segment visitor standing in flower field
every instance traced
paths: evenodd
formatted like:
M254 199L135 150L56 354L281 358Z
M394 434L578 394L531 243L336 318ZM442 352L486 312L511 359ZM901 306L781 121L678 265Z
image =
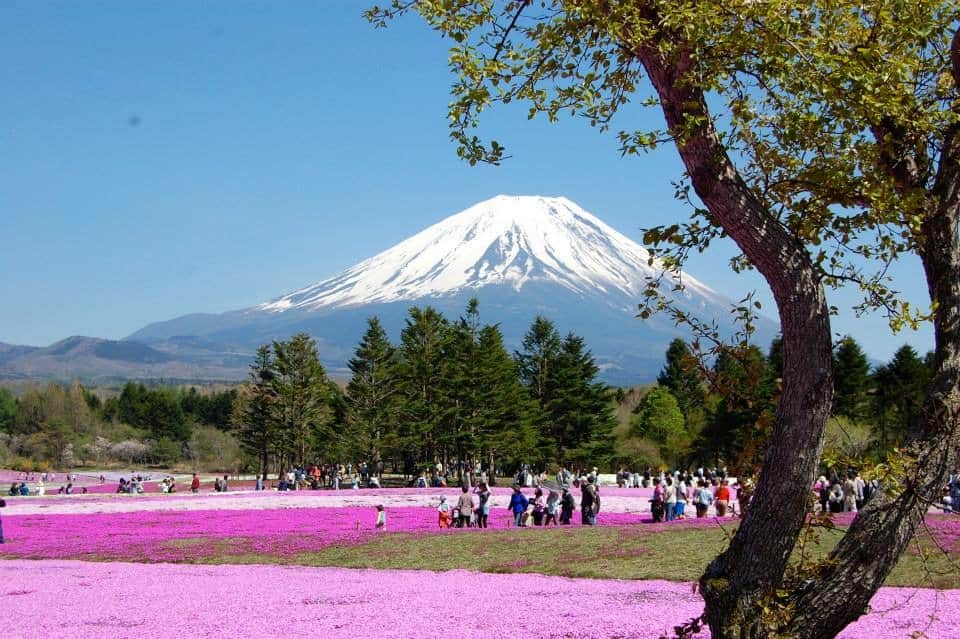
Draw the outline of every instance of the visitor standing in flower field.
M191 493L198 493L200 486L200 480L197 474L193 473L191 484Z
M0 544L5 543L4 541L2 523L2 517L0 517ZM2 508L6 506L6 502L4 499L0 499L0 508Z
M457 526L462 528L469 527L474 507L472 497L469 493L469 486L465 483L462 487L462 492L458 500L457 508L458 510L458 517Z
M383 504L376 506L377 512L377 516L375 526L376 530L386 530L386 515Z
M592 526L596 524L596 515L599 509L599 499L596 484L596 479L595 475L591 474L587 476L587 482L581 487L581 521L582 525L588 525Z
M450 528L451 518L450 507L446 500L446 496L440 496L440 502L437 509L438 513L438 526L441 528Z
M722 517L726 515L730 500L730 492L727 479L722 479L715 496L715 504L717 516Z
M477 511L477 524L479 528L486 528L490 508L489 501L491 493L486 482L481 482L476 490L479 498L479 503Z
M514 524L516 527L520 527L522 523L522 517L528 506L529 502L527 498L522 493L519 485L515 485L513 488L513 493L507 509L513 514L514 520Z
M564 486L562 490L562 494L560 502L561 509L559 523L562 525L569 525L571 521L572 515L575 508L575 501L573 496L568 487Z

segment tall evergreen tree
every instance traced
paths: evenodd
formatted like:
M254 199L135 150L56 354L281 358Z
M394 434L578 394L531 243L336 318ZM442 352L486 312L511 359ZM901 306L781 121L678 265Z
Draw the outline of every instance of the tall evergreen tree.
M896 351L890 362L876 370L873 377L876 388L874 404L881 448L884 454L890 446L899 445L920 413L929 376L929 369L910 345L904 345Z
M232 417L232 423L243 448L258 461L258 473L265 476L269 471L269 460L270 454L277 444L276 436L278 427L275 410L277 396L273 384L275 373L271 346L263 345L257 349L253 362L250 366L249 380L235 399Z
M475 376L478 395L477 434L476 443L483 456L484 466L491 472L500 461L517 462L530 459L536 449L536 432L532 423L533 413L533 403L519 380L517 364L504 347L502 332L497 326L487 325L480 330L477 351L477 365Z
M760 433L762 424L772 416L774 387L772 372L767 359L756 346L721 349L714 364L713 373L713 390L716 400L705 427L698 436L697 447L701 455L707 458L712 457L715 463L734 464L740 456L755 440ZM744 469L746 473L757 469Z
M398 390L396 349L392 346L378 317L371 317L368 321L368 328L348 365L353 375L346 389L347 415L351 436L355 442L357 451L375 462L382 458L382 440L396 424L396 397Z
M689 347L683 339L677 338L670 343L666 352L666 362L657 379L659 385L670 391L686 421L689 417L692 410L702 406L705 396L702 381Z
M273 379L273 388L276 394L275 412L287 462L295 462L303 466L309 462L308 453L318 450L331 439L332 413L329 404L329 383L324 369L319 359L315 341L308 334L300 333L285 341L273 341L275 375Z
M431 307L422 308L412 307L402 333L399 348L400 357L399 378L403 401L400 417L401 425L396 442L406 461L438 458L442 451L438 440L443 412L442 396L443 374L443 352L448 326L447 320L436 310Z
M834 397L832 410L834 415L843 416L855 421L862 420L868 408L867 404L870 387L870 368L866 356L855 339L848 335L839 342L835 351L833 360L834 380Z
M553 365L560 354L562 342L560 335L553 322L546 318L538 315L525 335L522 342L522 350L515 353L521 380L533 399L542 405L550 400L549 378Z
M575 461L585 464L605 464L613 454L613 440L612 431L615 421L613 410L612 393L608 387L595 379L599 370L590 351L586 349L583 338L571 333L562 341L560 351L548 374L550 391L548 399L543 405L546 421L546 441L555 445L555 460L562 464Z

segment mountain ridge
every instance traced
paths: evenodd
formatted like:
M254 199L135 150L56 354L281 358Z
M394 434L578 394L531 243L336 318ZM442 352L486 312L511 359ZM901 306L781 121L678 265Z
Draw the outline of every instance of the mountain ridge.
M433 306L451 320L459 316L472 296L480 300L481 321L499 324L508 348L517 348L536 314L553 320L561 332L573 332L585 338L608 382L627 385L654 380L668 343L677 336L691 337L662 314L641 322L636 316L648 278L657 276L656 261L651 266L648 251L565 197L500 195L473 205L430 226L399 243L339 273L254 306L218 314L194 313L146 325L120 342L131 346L87 347L84 357L63 355L60 372L128 374L132 377L196 377L200 379L244 379L257 346L303 331L317 339L321 359L334 376L349 377L347 365L371 315L378 316L392 340L397 341L412 306ZM676 281L665 276L660 289L682 309L707 321L729 324L733 302L690 275L683 274L683 290L675 290ZM0 348L0 373L55 369L49 352L23 350L18 357L6 357ZM776 333L776 325L768 320L759 321L758 343ZM46 357L44 366L30 365L30 361Z

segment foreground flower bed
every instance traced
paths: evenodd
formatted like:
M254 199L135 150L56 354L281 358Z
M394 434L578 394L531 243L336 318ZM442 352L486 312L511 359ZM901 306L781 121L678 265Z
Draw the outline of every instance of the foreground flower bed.
M700 613L703 603L690 584L655 581L635 582L521 575L482 574L463 571L442 572L382 571L263 566L208 566L13 560L0 563L0 595L4 603L4 636L57 638L186 637L297 637L411 639L447 636L468 639L532 638L537 639L650 639L669 632L673 625ZM960 624L954 611L960 608L960 591L883 588L873 600L872 611L839 636L843 639L899 639L920 631L929 637L960 637ZM705 631L697 639L710 637Z

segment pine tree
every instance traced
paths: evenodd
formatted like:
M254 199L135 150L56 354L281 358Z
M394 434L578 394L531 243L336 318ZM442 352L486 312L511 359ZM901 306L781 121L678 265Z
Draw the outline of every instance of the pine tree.
M890 445L896 446L901 442L918 416L925 396L929 372L925 363L911 346L905 345L896 351L890 362L876 370L873 379L876 386L874 405L880 436L882 453L886 453Z
M243 448L258 460L260 475L266 475L269 469L269 455L276 445L277 420L274 411L276 395L273 385L275 373L271 347L266 344L258 348L250 368L250 380L243 386L234 403L232 421Z
M857 421L863 418L867 409L867 402L870 389L870 368L866 356L856 341L849 334L841 340L836 348L833 360L834 384L833 414L846 417L852 420Z
M669 390L677 403L686 422L689 418L691 413L694 409L702 407L705 396L700 375L696 368L696 363L686 342L679 338L675 338L670 344L666 352L666 364L658 376L657 380L659 385Z
M319 449L331 440L333 416L329 403L329 382L319 358L315 341L307 334L301 333L293 336L289 341L273 341L275 376L273 380L273 388L276 394L275 412L284 452L288 462L295 462L304 467L308 462L308 453Z
M438 441L443 410L441 387L443 383L443 352L448 326L447 320L437 311L429 306L423 309L412 307L402 333L399 346L400 364L398 369L402 401L400 417L401 427L397 434L396 446L406 461L437 458L442 452Z
M522 342L522 350L514 354L517 362L521 381L528 390L532 398L542 405L550 400L549 378L553 364L559 356L561 349L561 340L560 335L553 323L544 317L538 315L525 335Z
M378 317L368 318L368 327L348 365L353 375L346 389L347 420L354 450L375 462L382 459L382 441L396 425L396 397L398 390L396 349L391 344Z
M479 404L477 419L477 444L483 455L484 464L491 474L498 462L505 461L515 463L531 459L536 449L536 432L532 423L533 403L520 381L516 362L505 349L501 330L496 326L487 325L480 330L477 352L477 367L475 373Z
M713 368L713 390L715 402L705 428L698 436L697 447L701 455L708 458L712 456L715 463L733 464L747 448L756 443L755 439L762 434L762 427L772 415L773 407L774 383L773 374L767 360L756 346L720 350ZM744 469L749 473L756 469Z
M585 465L596 464L606 464L613 453L613 440L612 431L615 421L613 410L612 393L607 386L595 380L599 370L590 351L586 349L583 338L571 333L562 341L560 351L548 374L550 393L543 407L546 418L548 439L556 445L555 460L562 464L577 460Z

